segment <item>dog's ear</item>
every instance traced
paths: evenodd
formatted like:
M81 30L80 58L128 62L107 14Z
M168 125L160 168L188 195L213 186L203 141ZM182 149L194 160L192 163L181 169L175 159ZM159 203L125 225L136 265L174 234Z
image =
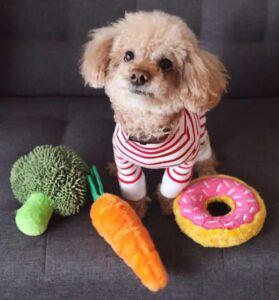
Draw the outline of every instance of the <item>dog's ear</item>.
M83 57L82 56L80 71L85 81L85 84L89 84L89 86L96 88L100 88L104 87L106 73L109 62L109 55L112 45L116 29L112 26L108 27L103 27L95 30L90 33L90 39L85 46Z
M221 98L222 94L226 89L228 76L224 66L217 57L203 50L196 48L191 51L184 61L182 78L181 97L185 107L192 112L206 112L218 104Z

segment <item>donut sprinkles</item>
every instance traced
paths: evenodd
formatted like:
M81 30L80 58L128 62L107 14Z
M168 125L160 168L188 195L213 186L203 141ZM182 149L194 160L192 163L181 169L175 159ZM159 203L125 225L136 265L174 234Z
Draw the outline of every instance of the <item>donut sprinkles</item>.
M216 176L203 177L195 180L174 200L174 212L176 221L183 232L198 243L206 247L229 247L238 245L247 241L251 238L259 233L264 223L266 212L264 202L255 190L242 181L236 178L224 175L214 175ZM211 215L208 209L210 204L216 202L225 203L230 211L224 215L217 216Z

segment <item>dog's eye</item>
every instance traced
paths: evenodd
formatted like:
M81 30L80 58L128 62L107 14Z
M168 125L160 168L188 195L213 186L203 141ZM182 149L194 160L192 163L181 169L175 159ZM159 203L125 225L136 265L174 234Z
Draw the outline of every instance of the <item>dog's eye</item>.
M125 54L124 59L126 62L130 61L134 59L134 53L131 51L127 51Z
M168 71L171 70L172 66L172 62L168 59L166 58L164 58L160 60L158 64L160 68L164 71Z

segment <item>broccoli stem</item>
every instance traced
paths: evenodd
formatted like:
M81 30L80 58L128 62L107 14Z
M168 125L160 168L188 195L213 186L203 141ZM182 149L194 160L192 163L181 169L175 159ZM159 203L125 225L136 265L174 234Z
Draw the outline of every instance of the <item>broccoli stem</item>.
M50 219L53 213L53 210L50 204L50 201L48 197L41 193L33 192L29 197L25 203L23 204L21 208L17 210L15 221L17 226L20 231L27 235L32 236L36 236L40 235L46 231L47 227Z

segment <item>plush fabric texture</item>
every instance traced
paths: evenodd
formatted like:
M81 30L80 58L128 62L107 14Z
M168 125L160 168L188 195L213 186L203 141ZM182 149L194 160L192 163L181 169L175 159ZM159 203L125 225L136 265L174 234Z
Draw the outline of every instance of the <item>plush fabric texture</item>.
M79 212L81 206L84 205L87 188L86 176L89 170L86 164L80 156L67 147L63 146L57 146L55 147L48 145L39 146L26 155L24 155L17 160L12 167L10 179L11 183L11 187L16 198L22 203L28 200L32 193L37 192L41 193L48 197L51 207L59 214L63 216L68 216Z
M16 213L15 222L19 230L25 234L31 236L37 236L43 234L47 228L48 224L53 212L53 209L50 204L50 200L44 194L35 192L36 193L32 193L22 207L18 209Z
M43 300L73 300L155 299L164 300L176 299L253 300L279 299L279 250L279 204L279 176L278 135L279 87L278 83L279 63L279 2L275 0L175 0L105 0L50 0L46 1L26 0L0 0L0 96L9 96L0 100L0 299ZM76 215L66 219L54 214L45 234L35 238L24 236L17 229L14 221L15 211L19 206L10 189L9 176L12 164L23 154L42 144L65 144L81 155L88 164L96 163L108 191L119 196L117 180L109 177L104 169L105 163L113 159L111 139L114 127L113 119L108 100L103 96L103 91L86 88L78 71L82 48L87 39L86 34L90 29L106 25L124 15L124 11L161 9L181 16L197 34L203 47L219 56L226 66L231 77L228 96L233 100L226 100L208 116L207 122L213 145L221 162L220 172L241 178L259 190L266 203L269 214L263 230L259 236L240 246L227 249L210 249L201 247L183 234L172 217L163 217L153 194L162 176L161 171L148 170L146 174L148 192L153 200L144 222L169 273L169 284L161 293L153 294L140 285L134 275L92 227L89 216L90 202Z
M131 268L141 281L143 285L153 292L156 292L166 287L167 283L167 274L160 257L151 238L147 229L143 226L141 221L132 207L128 203L117 196L112 194L105 193L98 198L91 207L90 214L91 220L98 233L107 241L119 257Z
M231 79L229 90L229 97L250 97L277 96L279 92L277 77L279 70L278 54L279 50L279 2L275 0L212 0L208 1L196 0L178 0L174 2L165 0L119 0L115 1L89 0L76 1L50 0L46 1L26 0L0 0L0 95L79 95L103 93L99 90L85 89L78 71L79 61L82 51L82 46L87 40L86 35L90 29L103 26L123 16L125 11L146 10L160 9L180 16L186 21L200 39L201 45L219 56L228 69Z
M92 224L97 231L106 241L112 248L118 256L122 258L125 263L131 268L144 286L154 293L166 287L168 279L167 273L152 239L148 231L135 211L128 202L113 194L104 192L103 185L98 171L95 165L91 169L87 177L89 184L92 197L94 201L90 210L90 216Z
M268 216L261 234L241 246L225 249L211 249L202 247L188 238L182 233L172 217L162 216L154 194L162 175L161 170L147 170L146 175L149 194L153 200L147 215L143 222L149 232L164 263L169 275L169 283L165 290L156 294L151 293L140 285L133 273L114 253L110 247L92 227L89 216L90 200L78 214L66 219L54 214L45 234L35 238L24 236L18 230L14 221L14 212L20 206L12 194L9 181L11 166L19 156L32 150L36 145L49 144L57 145L66 144L79 154L89 165L96 164L105 186L106 191L119 195L117 180L108 176L104 168L106 162L113 160L112 137L114 122L108 99L101 97L60 97L38 98L34 97L16 98L0 98L0 166L0 291L1 299L43 300L86 299L153 299L165 300L176 299L201 299L254 300L278 299L279 295L278 281L279 269L279 228L278 224L279 212L278 200L279 196L279 158L278 154L279 142L275 137L279 135L278 113L279 109L279 98L245 99L224 100L217 109L208 114L207 123L213 145L220 161L219 172L241 178L259 191L267 206Z
M193 181L188 188L175 199L174 204L174 212L176 221L183 232L195 241L205 247L230 247L239 245L247 241L258 234L262 229L266 216L266 210L264 202L256 190L249 186L239 179L223 175L219 175L219 177L215 176L200 178ZM216 179L220 179L233 180L233 181L246 186L253 194L246 197L256 201L259 206L259 209L253 218L250 222L245 222L246 220L237 221L237 225L233 226L230 228L222 226L216 226L216 228L207 228L202 224L195 224L195 212L193 212L193 220L191 220L182 214L182 208L180 203L182 195L189 190L193 190L197 188L193 186L197 182L203 182L210 180L211 178ZM230 214L233 214L237 206L237 202L233 200L232 196L223 193L223 196L229 197L222 200L232 207L227 219L233 220ZM203 188L198 191L199 197L206 189L206 183ZM213 220L225 219L225 216L209 218ZM214 201L214 195L212 199L208 197L208 199ZM236 217L242 217L239 213ZM243 203L241 208L242 210L244 206ZM248 211L245 216L246 218L249 211ZM224 224L221 220L220 224ZM189 210L189 206L184 206L188 208ZM232 190L231 186L229 190ZM191 195L191 201L193 201ZM241 197L240 199L237 201L241 201ZM217 195L216 199L218 199Z

